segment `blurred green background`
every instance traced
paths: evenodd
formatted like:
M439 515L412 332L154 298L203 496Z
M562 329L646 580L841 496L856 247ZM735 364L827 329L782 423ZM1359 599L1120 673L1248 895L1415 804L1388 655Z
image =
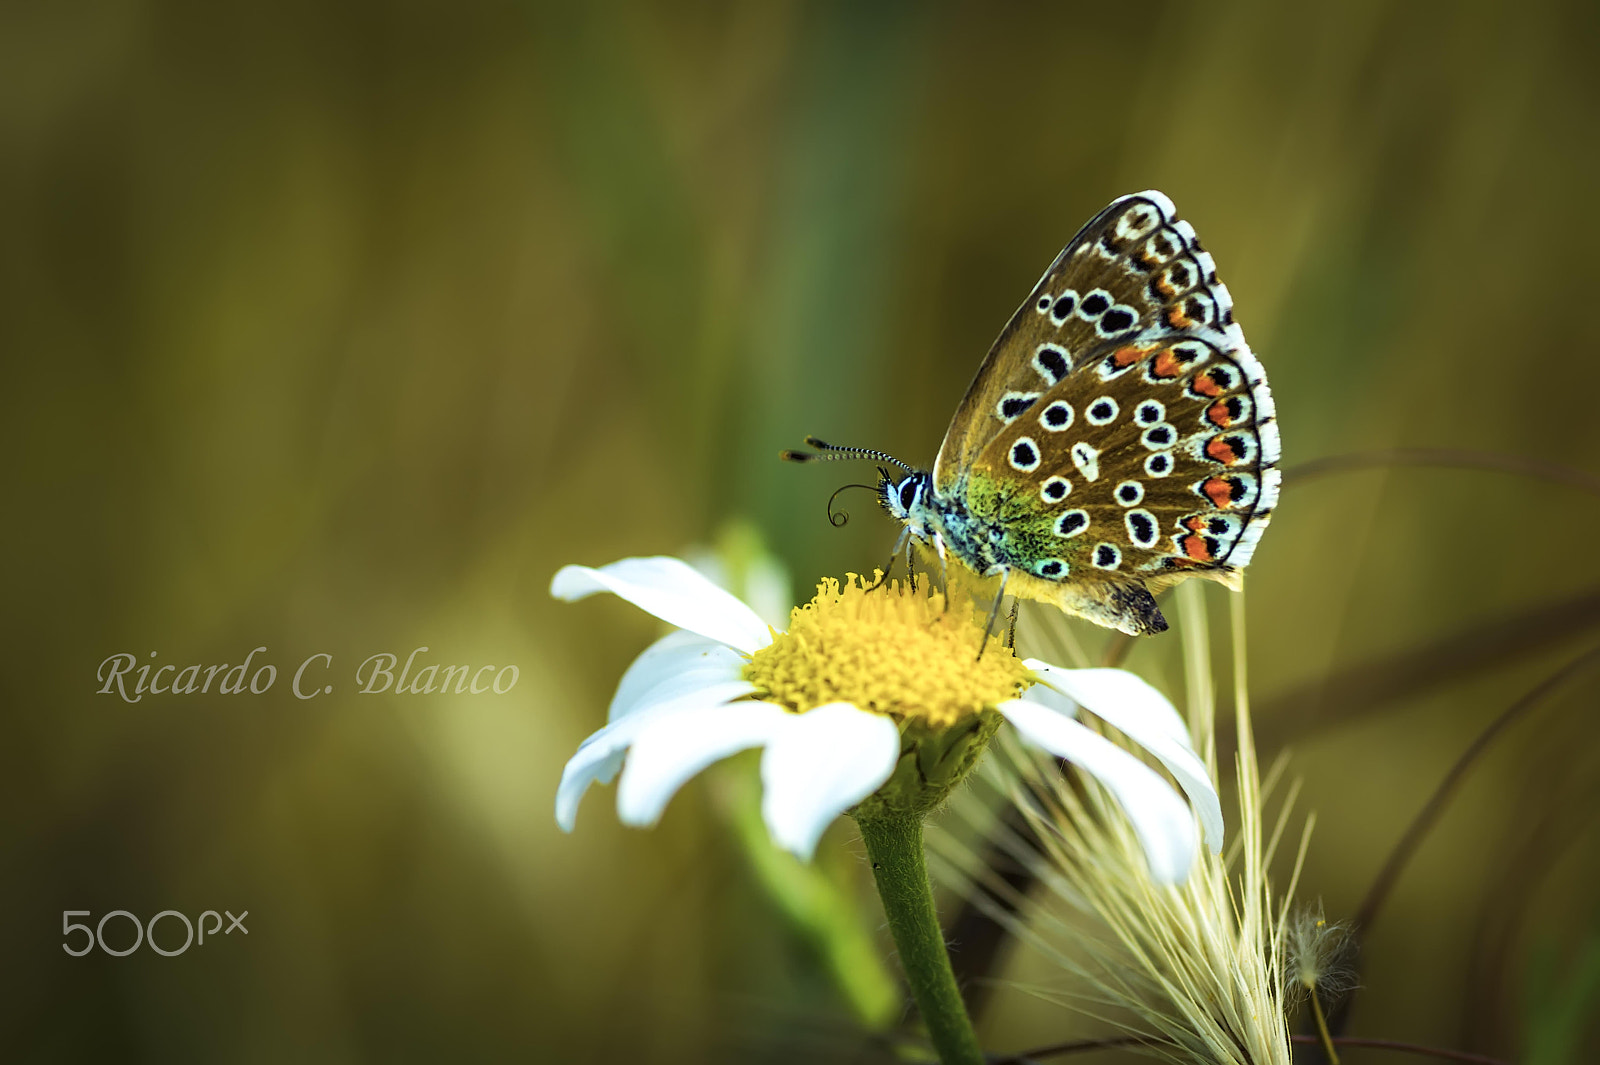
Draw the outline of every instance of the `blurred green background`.
M780 466L775 454L809 432L931 463L948 417L991 340L1066 239L1114 195L1153 187L1169 193L1212 251L1279 400L1286 464L1397 447L1459 447L1600 471L1596 176L1600 171L1600 9L1590 2L1286 5L1250 0L1195 4L211 4L68 1L0 6L0 329L5 477L0 1042L12 1061L867 1061L871 1051L817 947L771 887L803 876L740 842L749 760L690 784L652 833L618 827L609 787L592 791L570 837L551 818L559 771L656 625L618 601L556 605L546 587L560 564L703 549L755 531L807 592L815 577L882 563L895 533L863 494L845 497L858 520L830 528L823 502L854 470ZM1291 746L1318 824L1302 891L1347 918L1411 816L1486 722L1597 639L1600 563L1576 538L1600 513L1592 492L1501 472L1389 467L1291 482L1250 573L1251 672L1266 754ZM1592 670L1524 717L1473 771L1373 929L1352 1031L1554 1063L1600 1054L1590 986L1600 952L1600 761ZM175 957L62 953L61 911L227 910L249 927ZM256 646L280 673L266 694L118 697L95 693L107 655L234 666ZM427 662L518 665L518 686L503 696L356 695L349 675L366 656L427 645ZM1002 985L981 1024L996 1051L1097 1032L1094 1026ZM848 824L821 849L865 936L880 922ZM1175 636L1141 643L1128 661L1178 696ZM295 700L289 674L313 653L332 655L332 696ZM1040 982L1050 975L1011 956L994 977Z

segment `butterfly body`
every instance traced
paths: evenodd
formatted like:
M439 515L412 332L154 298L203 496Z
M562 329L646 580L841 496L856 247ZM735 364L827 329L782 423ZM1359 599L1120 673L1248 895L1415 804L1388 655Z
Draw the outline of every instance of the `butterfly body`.
M1233 319L1232 302L1192 229L1160 192L1145 192L1117 199L1079 232L1052 264L992 347L950 424L934 468L878 485L882 502L913 538L982 576L1002 576L1006 593L1050 603L1103 625L1141 636L1167 628L1152 594L1191 575L1236 586L1277 501L1279 444L1275 409L1265 374Z
M931 547L943 558L952 557L980 577L1004 576L1006 593L1049 603L1101 624L1139 634L1162 632L1167 626L1146 584L1137 580L1059 579L1091 571L1093 544L1061 545L1039 526L1031 501L1020 499L1010 486L978 475L960 485L948 499L933 490L931 472L918 471L898 482L886 481L879 487L885 507L898 519L904 522L912 538ZM1041 559L1060 562L1060 578L1035 576ZM912 493L910 506L901 504Z
M877 488L883 506L905 526L901 544L910 538L983 577L1001 577L1003 593L1038 600L1135 636L1167 629L1153 594L1187 577L1204 577L1236 588L1278 501L1280 445L1275 407L1263 368L1245 341L1210 256L1164 194L1149 191L1117 199L1087 224L1057 257L993 344L950 423L932 471L915 469L883 452L808 440L820 453L785 451L788 460L876 458L902 466L907 476L895 480L886 470Z

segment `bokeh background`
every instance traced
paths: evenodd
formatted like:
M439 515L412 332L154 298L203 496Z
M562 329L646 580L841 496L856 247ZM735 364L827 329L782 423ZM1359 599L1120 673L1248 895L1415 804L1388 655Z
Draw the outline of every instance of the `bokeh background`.
M1287 466L1394 448L1447 448L1517 457L1550 476L1389 463L1292 479L1248 581L1252 685L1266 754L1289 748L1318 822L1301 893L1349 917L1407 822L1486 723L1598 639L1600 563L1587 538L1600 517L1595 184L1600 165L1600 9L1591 3L992 5L959 3L219 4L67 1L0 4L0 325L5 481L0 1042L9 1061L874 1061L867 1018L899 1013L847 941L880 936L850 825L835 826L816 871L783 865L749 830L752 764L740 760L689 785L651 833L619 828L605 787L592 792L570 837L551 818L559 771L656 625L618 601L556 605L546 587L560 564L696 551L737 572L761 549L787 568L802 599L816 577L880 564L895 533L861 493L844 530L825 521L824 499L852 470L781 466L775 454L810 432L927 462L986 347L1064 241L1114 195L1153 186L1170 194L1212 250L1278 398ZM1519 720L1471 771L1371 931L1352 1031L1534 1061L1590 1061L1600 957L1596 670L1586 670ZM61 911L242 911L249 928L174 957L62 953ZM120 698L96 693L98 664L119 651L162 663L238 664L254 648L280 672L267 693ZM1096 1033L1095 1027L1025 993L1051 974L1005 951L981 1023L995 1051ZM425 645L424 662L517 665L507 695L356 695L357 662ZM1172 637L1136 646L1127 661L1179 695ZM288 675L311 654L331 654L333 695L295 700Z

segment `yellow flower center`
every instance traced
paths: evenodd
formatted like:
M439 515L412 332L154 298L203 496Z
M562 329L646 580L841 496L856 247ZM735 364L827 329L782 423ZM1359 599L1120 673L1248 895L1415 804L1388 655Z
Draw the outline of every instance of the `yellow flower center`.
M789 630L752 656L743 675L770 699L800 712L841 700L863 709L943 729L1017 695L1029 684L1027 668L998 636L986 636L983 618L969 607L947 606L944 594L931 591L925 583L915 592L898 580L869 592L862 577L851 573L842 588L836 579L824 578L813 601L792 611Z

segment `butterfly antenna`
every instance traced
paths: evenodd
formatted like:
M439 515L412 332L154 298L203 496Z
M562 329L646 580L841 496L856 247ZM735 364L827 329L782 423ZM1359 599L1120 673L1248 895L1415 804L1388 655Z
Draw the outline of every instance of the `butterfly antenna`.
M789 449L780 452L780 458L786 461L797 462L830 461L853 459L864 459L890 462L909 473L916 472L910 465L881 450L865 448L834 445L825 442L814 436L806 436L805 443L817 451L811 452Z

